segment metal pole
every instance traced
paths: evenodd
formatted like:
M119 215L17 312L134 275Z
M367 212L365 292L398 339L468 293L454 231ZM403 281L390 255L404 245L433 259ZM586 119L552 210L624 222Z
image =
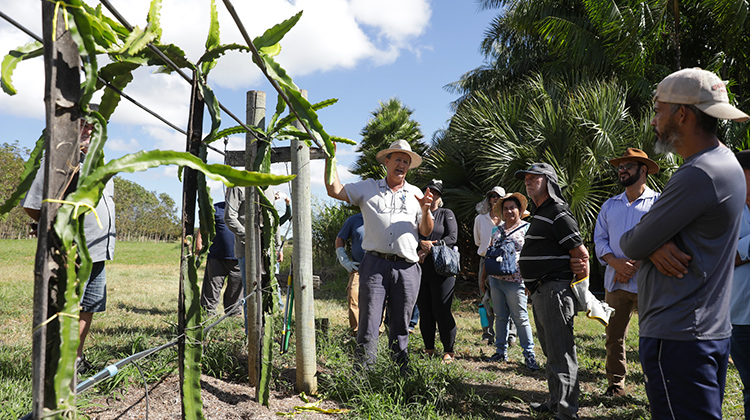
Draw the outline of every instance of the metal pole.
M248 333L248 358L249 380L250 385L257 387L260 373L260 362L262 314L261 269L260 218L258 212L258 206L257 187L246 187L245 194L246 244L245 248L246 266L246 292L251 289L256 292L255 299L247 299ZM247 113L246 118L247 124L263 129L265 125L265 108L266 96L264 91L247 91L246 102ZM254 170L254 163L257 152L257 140L255 135L251 130L246 133L245 166L247 170ZM256 387L256 401L258 392Z
M312 260L311 196L310 179L310 155L309 146L303 141L292 140L291 145L291 152L292 172L297 175L292 181L292 200L296 206L293 215L293 233L294 237L293 260L294 291L295 295L296 340L297 390L313 395L317 393L316 364L316 341L314 319L314 298L312 282L313 267ZM302 90L303 97L307 97L307 90ZM297 121L295 124L299 129L302 125Z
M44 198L63 198L68 184L72 179L79 162L79 113L78 106L80 99L80 59L77 47L69 32L65 30L61 13L55 14L55 3L42 1L43 34L46 45L51 46L44 49L45 78L46 144ZM58 288L54 273L59 266L53 259L54 235L51 226L60 205L55 203L42 203L38 232L39 239L36 252L32 340L32 398L32 410L34 419L40 419L58 408L54 386L54 377L60 357L59 350L60 338L59 323L57 318L46 324L47 319L58 312L57 293L63 293ZM57 18L56 33L53 33L53 22Z

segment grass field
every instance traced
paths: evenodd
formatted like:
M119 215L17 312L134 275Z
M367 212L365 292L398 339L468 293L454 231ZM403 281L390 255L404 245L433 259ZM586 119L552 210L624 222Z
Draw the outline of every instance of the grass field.
M523 368L521 351L517 345L510 348L511 364L493 364L482 361L495 350L482 344L473 292L474 280L459 281L454 310L459 329L456 346L457 360L449 365L419 356L423 345L418 333L410 342L414 374L404 379L388 361L385 342L381 340L381 356L374 371L364 376L351 374L353 344L346 331L344 270L328 267L322 289L316 293L316 317L330 319L329 333L318 337L319 392L322 397L336 400L351 409L347 418L400 419L457 419L546 418L529 414L525 407L531 401L542 401L547 393L543 372L530 373ZM180 250L178 244L130 243L118 242L115 261L107 264L108 306L106 313L96 314L85 352L98 369L136 352L169 342L175 335ZM0 419L14 419L25 415L31 408L31 308L33 289L33 261L36 242L28 240L0 240L0 403ZM627 342L629 352L628 397L606 398L600 396L606 386L603 327L598 323L578 317L576 323L581 393L581 418L606 419L649 419L637 352L637 318L632 322ZM205 341L203 363L204 373L225 380L240 382L247 381L246 352L241 318L230 318L215 329ZM79 397L79 404L83 410L96 396L117 394L142 381L137 369L131 367ZM153 383L176 370L176 352L173 348L143 359L140 365L148 381ZM741 386L736 370L730 365L724 404L724 419L742 419ZM274 356L274 389L294 389L294 378L288 374L295 362L293 342L289 354ZM538 359L543 367L545 361L537 342ZM274 326L281 328L278 318Z

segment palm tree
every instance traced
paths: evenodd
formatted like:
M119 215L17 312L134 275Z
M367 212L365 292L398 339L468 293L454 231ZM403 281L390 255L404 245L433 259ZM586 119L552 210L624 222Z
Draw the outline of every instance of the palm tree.
M597 214L603 202L622 189L615 183L615 174L608 160L622 154L627 147L638 147L653 155L654 137L646 118L635 119L626 104L625 88L615 82L584 81L573 87L559 81L550 81L537 74L495 95L477 93L461 104L446 130L439 135L427 156L423 176L443 179L446 190L446 205L454 211L461 222L470 223L476 213L474 206L493 185L502 185L508 192L517 191L526 193L522 183L514 178L514 173L534 162L548 162L556 168L564 195L581 226L583 237L591 238ZM659 190L676 164L671 158L662 157L657 159L665 170L651 180L653 186Z
M384 166L377 162L376 157L377 152L386 148L395 140L406 140L414 152L421 155L426 151L427 147L422 141L423 137L419 124L411 118L414 111L406 106L398 98L391 98L386 103L380 102L378 108L372 112L372 117L361 131L362 139L357 149L360 155L350 171L364 179L372 178L377 179L385 177L386 173ZM418 177L417 171L410 171L407 175L407 181L413 183Z

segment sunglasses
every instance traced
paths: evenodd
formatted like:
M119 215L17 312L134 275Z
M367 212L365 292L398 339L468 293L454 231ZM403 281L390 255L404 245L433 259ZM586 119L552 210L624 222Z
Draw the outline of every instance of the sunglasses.
M491 194L487 197L490 199L498 198L501 197L497 194Z

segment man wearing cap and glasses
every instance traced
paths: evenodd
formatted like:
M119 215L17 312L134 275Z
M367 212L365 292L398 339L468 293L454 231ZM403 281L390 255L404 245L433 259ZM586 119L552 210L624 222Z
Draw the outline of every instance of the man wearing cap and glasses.
M696 68L680 70L668 76L659 83L654 98L655 115L651 122L657 136L656 150L675 152L683 157L684 162L667 183L660 197L634 228L623 235L620 244L625 255L634 260L643 260L637 275L639 298L640 336L640 356L653 418L719 419L723 415L721 409L728 361L731 330L729 311L730 292L745 191L742 183L743 171L730 150L720 143L716 135L717 118L747 122L748 115L729 104L725 83L712 73Z
M620 239L623 233L631 229L651 207L660 194L646 186L648 174L656 174L659 170L658 164L649 158L645 152L635 148L628 148L622 157L609 160L610 164L618 170L618 182L626 188L625 192L608 199L602 206L597 219L594 236L597 257L606 269L604 281L605 291L605 300L615 311L606 328L606 359L605 366L608 382L604 396L626 396L625 381L627 367L625 343L629 321L638 304L637 285L635 278L640 262L627 258L620 248Z
M588 252L583 244L577 222L562 197L557 175L551 165L544 163L534 163L528 169L515 172L516 178L524 181L528 195L536 205L519 259L521 275L530 294L538 338L547 360L546 373L550 395L548 401L541 403L531 403L530 408L537 412L554 413L556 419L577 419L579 387L577 358L573 330L573 321L576 311L576 298L571 287L573 277L583 281L589 276ZM571 268L571 257L576 258L582 267L574 274Z
M386 166L387 176L381 180L367 179L359 182L342 185L335 170L333 182L325 181L329 196L359 206L363 214L365 230L362 248L366 251L359 267L360 280L359 303L359 328L357 338L357 363L363 367L373 366L376 360L378 331L386 301L389 308L389 345L393 358L400 366L403 373L407 372L408 356L408 327L417 298L421 279L421 268L418 263L418 235L428 236L432 232L434 221L429 209L432 201L432 194L428 188L423 195L420 189L406 182L405 177L408 171L419 166L422 161L421 157L412 151L408 141L396 140L389 148L376 153L377 161ZM330 166L330 159L325 163Z

